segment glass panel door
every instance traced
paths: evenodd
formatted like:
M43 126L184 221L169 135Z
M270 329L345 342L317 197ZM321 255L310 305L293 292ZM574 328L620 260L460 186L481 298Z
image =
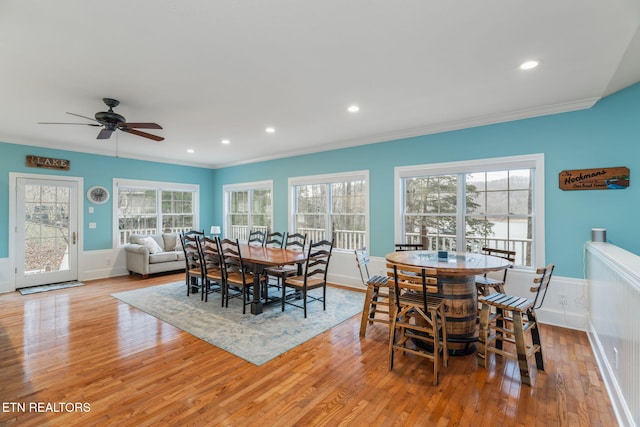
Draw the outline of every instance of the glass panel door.
M16 275L16 287L21 288L46 284L77 280L77 182L73 181L17 178L17 200Z

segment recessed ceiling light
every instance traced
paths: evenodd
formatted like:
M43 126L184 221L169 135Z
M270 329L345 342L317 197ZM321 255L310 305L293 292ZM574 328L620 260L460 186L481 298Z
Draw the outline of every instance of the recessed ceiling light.
M221 140L221 143L227 145L225 144L230 144L230 140L228 139L225 139Z
M359 106L355 105L352 105L348 107L348 111L352 113L358 112L360 110Z
M275 133L275 128L271 127L268 127L264 130L268 133Z
M195 153L195 150L193 149L187 149L187 153L191 153L189 154Z
M520 69L523 70L529 70L537 67L540 63L540 61L538 60L529 60L524 62L520 65Z

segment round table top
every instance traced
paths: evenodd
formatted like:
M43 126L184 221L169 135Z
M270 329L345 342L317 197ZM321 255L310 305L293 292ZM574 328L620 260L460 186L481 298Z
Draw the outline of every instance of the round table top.
M474 253L458 252L448 252L447 259L439 259L437 251L426 251L397 251L386 255L386 260L391 263L422 267L434 268L438 270L438 275L465 276L483 274L490 271L497 271L506 269L511 265L510 261L498 257Z

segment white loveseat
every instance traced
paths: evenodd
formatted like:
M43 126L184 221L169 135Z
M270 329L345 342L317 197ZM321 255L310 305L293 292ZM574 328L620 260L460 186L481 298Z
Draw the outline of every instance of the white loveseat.
M150 274L185 269L185 259L179 236L177 233L164 233L162 234L142 235L134 234L129 237L129 244L124 246L126 257L126 267L130 274L136 273L140 274L145 278Z

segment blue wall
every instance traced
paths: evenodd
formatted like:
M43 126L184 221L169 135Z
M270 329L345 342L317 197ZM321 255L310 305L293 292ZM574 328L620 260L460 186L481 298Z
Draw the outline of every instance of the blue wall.
M591 229L595 227L607 228L608 241L640 255L640 234L634 218L640 207L640 185L633 180L634 171L640 171L640 83L603 99L591 109L499 124L362 146L216 170L215 174L216 190L213 200L222 200L221 187L226 184L274 179L274 228L287 230L287 177L362 170L369 169L371 194L370 202L371 254L380 257L394 249L394 208L393 191L394 167L400 166L539 153L545 153L545 176L546 262L555 262L557 274L577 278L583 277L583 245L591 236ZM631 170L631 185L626 190L590 191L561 191L558 186L560 171L568 169L583 169L624 166ZM222 223L222 210L217 210L214 222Z
M214 211L214 204L209 196L214 192L213 183L213 171L209 169L174 165L58 150L5 143L0 143L0 198L3 202L0 208L0 230L8 230L9 205L9 172L80 177L84 177L84 189L79 190L85 194L89 188L95 185L100 185L112 190L113 178L196 184L200 184L200 228L210 227ZM104 205L94 205L94 214L88 214L86 208L90 204L85 197L83 235L84 251L112 249L113 197ZM25 167L25 159L28 154L70 160L70 170L63 171ZM3 231L0 235L0 258L8 257L8 236ZM88 229L88 222L94 222L99 226L94 229Z

